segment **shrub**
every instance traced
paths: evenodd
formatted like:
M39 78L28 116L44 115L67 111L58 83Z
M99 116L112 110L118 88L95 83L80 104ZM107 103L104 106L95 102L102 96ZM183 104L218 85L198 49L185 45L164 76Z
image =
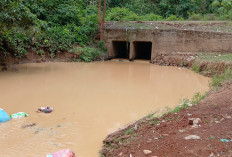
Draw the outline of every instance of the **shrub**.
M134 21L141 20L141 17L136 14L128 9L126 8L122 8L116 7L111 9L109 10L111 11L107 12L106 20L109 21Z
M85 47L81 48L77 48L76 50L79 55L79 60L77 61L81 61L88 62L94 61L100 58L101 54L101 51L95 48L88 47Z
M203 19L201 18L203 18L201 14L196 14L194 13L188 16L190 17L187 19L194 21L199 21Z
M151 13L149 14L148 14L142 17L143 20L146 21L158 21L163 20L163 17L162 16Z
M214 21L212 20L217 20L217 16L214 14L206 14L202 17L204 18L202 19L208 21L206 20Z
M184 19L182 17L178 17L174 15L170 15L169 17L164 20L169 21L183 21Z
M55 27L51 27L47 29L45 34L42 34L42 37L39 37L43 39L42 44L46 47L48 48L51 53L59 53L66 50L70 49L72 47L72 43L75 37L74 36L69 29L64 26L59 26Z

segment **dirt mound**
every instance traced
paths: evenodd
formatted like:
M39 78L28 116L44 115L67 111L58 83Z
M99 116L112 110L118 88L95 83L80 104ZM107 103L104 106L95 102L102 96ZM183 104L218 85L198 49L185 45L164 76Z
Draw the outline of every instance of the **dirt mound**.
M201 102L197 105L187 109L184 109L177 113L171 113L166 115L161 118L150 119L148 118L143 119L138 122L119 132L108 136L104 141L104 146L101 152L101 154L107 157L117 157L115 156L127 157L131 155L133 157L153 156L162 157L164 156L169 157L179 156L177 157L194 156L223 156L227 157L232 156L232 118L232 83L226 85L218 92L212 92ZM191 118L199 118L196 125L192 123Z

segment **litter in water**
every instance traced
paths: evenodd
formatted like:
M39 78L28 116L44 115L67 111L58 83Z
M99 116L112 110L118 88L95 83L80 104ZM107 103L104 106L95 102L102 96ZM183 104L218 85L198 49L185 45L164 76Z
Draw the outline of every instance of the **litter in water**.
M0 107L0 123L6 122L10 120L11 120L10 116L2 109Z
M69 149L63 149L65 150L61 150L57 152L50 154L47 155L47 157L75 157L75 153L71 152L73 151Z
M42 107L38 108L39 109L35 112L39 113L42 112L47 113L51 113L54 109L51 107Z
M26 117L30 116L26 113L24 112L20 112L10 115L11 118L14 119L25 117Z

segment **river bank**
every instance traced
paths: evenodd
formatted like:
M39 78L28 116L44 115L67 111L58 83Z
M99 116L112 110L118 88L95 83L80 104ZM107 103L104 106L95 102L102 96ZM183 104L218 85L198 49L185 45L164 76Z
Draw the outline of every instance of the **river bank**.
M103 142L104 144L100 153L101 156L110 157L120 156L125 157L135 157L133 156L146 157L179 156L232 156L232 142L228 142L232 137L232 127L231 123L232 111L232 101L231 97L232 93L232 84L230 80L231 78L231 54L211 53L207 54L197 53L199 54L185 53L177 53L171 55L165 54L161 54L152 63L169 66L183 66L191 69L206 76L210 76L213 78L210 92L205 95L195 95L192 100L182 103L182 106L178 106L172 110L167 111L167 113L160 117L155 114L153 115L149 115L126 127L125 128L107 136ZM225 73L225 69L229 69L226 75Z

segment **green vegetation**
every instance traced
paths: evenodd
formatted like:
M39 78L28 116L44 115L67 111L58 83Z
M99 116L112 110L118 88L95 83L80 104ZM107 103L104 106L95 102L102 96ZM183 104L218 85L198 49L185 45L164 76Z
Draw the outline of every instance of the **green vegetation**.
M220 54L212 53L198 53L197 56L197 61L200 62L204 61L207 62L219 62L232 63L232 54L230 53L224 53Z
M200 72L198 63L196 61L191 68L191 70L197 73L199 73Z
M125 134L128 135L129 135L133 132L133 128L131 128L127 130Z
M81 46L82 48L77 49L81 61L91 61L98 58L101 53L105 52L104 43L101 43L102 48L100 48L95 39L99 31L98 14L98 0L29 0L25 1L21 0L0 0L0 53L5 55L10 54L16 57L22 58L29 52L36 52L43 58L47 52L49 56L53 58L62 53L69 52L73 49L73 45ZM232 20L232 0L207 0L203 1L197 0L178 0L174 1L160 0L108 0L107 5L106 20L111 21L158 21L165 20L169 21L186 20ZM96 52L93 52L96 47Z
M202 21L209 20L232 20L232 0L207 0L203 1L197 0L179 0L175 1L159 0L126 0L128 1L122 0L109 0L108 3L107 20L120 21L130 21L128 20L144 21L171 20L169 21L176 20L204 20Z
M214 75L212 78L212 80L211 87L216 88L222 85L221 84L221 83L232 79L232 71L229 67L228 69L225 69L224 73L220 75Z
M69 51L73 46L74 44L87 45L95 45L94 41L95 33L98 29L97 10L97 6L93 5L89 5L89 2L72 0L40 0L36 1L32 0L25 1L21 0L16 1L12 0L4 0L0 2L0 52L12 54L17 57L22 57L26 55L29 50L35 51L41 55L46 51L51 57L55 57L58 54ZM94 58L91 53L90 56Z

